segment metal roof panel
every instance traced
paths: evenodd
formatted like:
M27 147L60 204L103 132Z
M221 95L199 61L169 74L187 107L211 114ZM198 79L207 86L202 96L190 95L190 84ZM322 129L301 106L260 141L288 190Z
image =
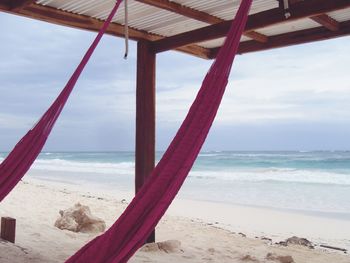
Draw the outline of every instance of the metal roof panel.
M307 19L302 19L294 21L288 22L287 20L286 22L271 26L260 29L256 31L267 36L272 36L281 34L286 33L302 30L311 28L320 27L321 25L314 21L310 19L306 18Z
M329 16L339 22L342 22L350 20L350 8L346 8L348 9L345 9L328 13Z

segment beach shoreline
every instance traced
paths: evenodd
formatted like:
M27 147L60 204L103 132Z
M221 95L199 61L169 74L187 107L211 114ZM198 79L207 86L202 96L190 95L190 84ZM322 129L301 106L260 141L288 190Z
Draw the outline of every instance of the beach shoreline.
M338 251L321 248L321 244L348 249L350 245L350 221L312 216L269 209L183 199L176 199L171 206L157 228L157 241L172 240L180 240L181 248L178 253L146 252L140 251L132 258L131 262L144 262L145 257L154 262L239 262L246 255L250 255L260 262L264 262L267 253L290 255L294 258L295 262L304 262L303 257L312 258L306 262L326 262L330 258L337 258L338 262L350 262L350 256ZM93 191L78 185L52 182L29 178L25 178L3 202L0 206L0 215L13 217L17 219L17 237L16 246L1 242L0 246L6 249L1 249L0 256L1 262L10 263L21 254L26 261L17 262L62 262L96 235L69 232L60 230L54 227L54 223L58 216L59 210L68 208L79 202L90 207L93 214L105 220L108 227L115 221L132 199L132 193L122 192L108 192L97 189ZM316 245L316 249L312 250L303 247L299 248L278 246L274 244L292 236L298 236L308 239Z

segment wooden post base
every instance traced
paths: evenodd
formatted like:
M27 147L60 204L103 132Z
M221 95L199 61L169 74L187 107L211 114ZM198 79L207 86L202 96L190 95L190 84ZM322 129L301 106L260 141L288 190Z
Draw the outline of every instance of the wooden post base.
M146 243L155 243L155 229L150 235L146 241Z
M1 239L8 241L12 243L15 243L16 224L16 219L8 217L2 217L1 220Z

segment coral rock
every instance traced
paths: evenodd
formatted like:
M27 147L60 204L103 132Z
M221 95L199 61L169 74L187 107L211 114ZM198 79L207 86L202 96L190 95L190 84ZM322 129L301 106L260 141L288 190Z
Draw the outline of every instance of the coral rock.
M315 248L314 247L314 245L308 240L304 238L301 238L294 236L290 238L289 238L284 241L279 242L278 244L286 246L291 245L298 245L310 248L311 249Z
M65 229L73 232L92 233L104 232L106 227L105 222L101 219L92 215L90 210L88 206L81 205L80 203L76 203L73 207L66 210L59 210L60 216L56 221L54 226L62 230Z
M146 252L153 252L162 251L166 253L171 253L182 252L181 247L181 242L177 240L168 240L168 241L153 243L145 244L141 249L141 251Z

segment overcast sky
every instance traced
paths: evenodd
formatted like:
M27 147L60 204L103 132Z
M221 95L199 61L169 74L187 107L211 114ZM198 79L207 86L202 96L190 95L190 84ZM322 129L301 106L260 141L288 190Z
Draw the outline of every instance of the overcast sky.
M204 148L206 150L350 150L350 77L349 73L350 55L350 37L338 39L244 55L236 57L228 87L216 120ZM10 150L15 144L33 125L49 106L67 81L96 34L94 33L67 28L11 15L0 13L0 151ZM105 35L80 79L52 133L45 148L46 151L80 150L133 150L135 129L135 97L136 55L135 42L131 42L131 48L128 61L123 59L124 48L122 39ZM176 52L168 52L157 56L157 150L164 150L176 132L198 90L211 62Z

